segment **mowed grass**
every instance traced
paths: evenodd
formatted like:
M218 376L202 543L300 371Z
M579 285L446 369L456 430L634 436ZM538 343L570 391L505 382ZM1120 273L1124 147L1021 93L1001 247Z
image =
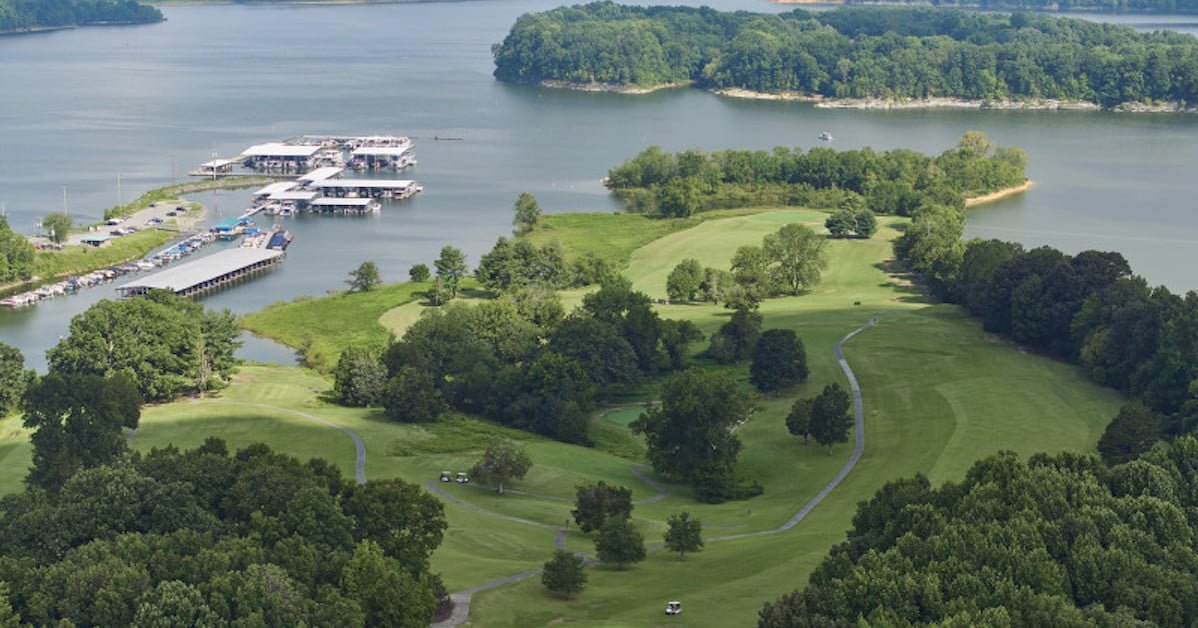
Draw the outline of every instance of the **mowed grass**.
M273 339L302 351L309 366L327 372L335 365L342 351L351 346L371 346L380 347L387 342L390 332L379 323L380 317L393 308L417 300L432 286L430 282L417 283L407 282L384 286L365 292L346 293L322 298L302 298L289 302L280 302L242 317L243 326L257 335Z

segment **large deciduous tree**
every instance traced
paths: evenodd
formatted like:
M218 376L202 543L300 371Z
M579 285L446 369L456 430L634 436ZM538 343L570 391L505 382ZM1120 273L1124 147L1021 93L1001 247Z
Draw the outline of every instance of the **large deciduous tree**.
M740 362L749 357L761 334L762 316L754 310L739 307L733 314L729 321L725 323L711 336L710 345L707 351L712 358L723 364L730 364Z
M375 405L380 401L387 383L387 372L377 351L361 347L350 347L343 351L334 370L334 394L341 403L348 406L367 407Z
M0 418L6 416L17 408L32 377L32 372L24 370L24 358L19 349L0 342Z
M733 468L741 450L741 442L731 430L733 426L747 419L755 407L748 395L738 389L733 379L726 374L691 368L668 379L662 386L660 406L645 411L632 425L634 432L645 435L649 459L656 471L666 477L688 481L694 486L700 499L707 501L721 501L731 496Z
M848 393L837 383L826 385L821 393L812 400L809 424L810 435L821 445L827 447L830 456L833 444L841 442L847 442L849 429L852 425L852 419L850 415L851 401Z
M56 212L42 217L42 227L48 237L52 242L59 243L65 242L69 236L71 230L75 224L73 219L67 214L60 212Z
M551 559L545 563L541 579L544 586L551 592L564 594L568 599L585 588L587 579L582 558L565 550L557 549Z
M666 548L679 554L680 559L685 559L686 552L697 552L702 550L704 543L702 536L702 522L696 518L692 518L687 511L669 516L667 522L667 530L664 534L664 542Z
M443 281L450 294L450 298L456 298L459 290L461 280L467 273L466 256L460 249L447 244L441 250L438 259L434 261L437 277Z
M349 292L367 292L382 284L378 266L372 261L364 261L357 268L350 272L350 277L346 282L349 286Z
M806 226L795 224L782 226L776 233L765 236L762 249L772 265L769 269L770 275L777 284L783 286L792 294L796 295L818 284L823 270L827 265L826 240Z
M504 485L514 479L522 479L532 465L532 461L522 448L512 441L504 439L500 439L492 442L485 451L483 456L470 471L470 477L485 484L495 485L499 493L503 493Z
M0 283L6 283L17 280L28 280L32 275L33 267L34 249L31 243L22 235L13 231L10 227L6 216L0 215Z
M432 373L409 366L403 366L387 383L382 392L382 401L386 416L393 421L412 423L423 423L434 422L449 409L440 390L436 387Z
M624 518L610 518L604 523L595 539L596 555L601 562L615 565L620 569L626 569L628 565L645 560L646 552L643 536L634 526L630 519Z
M26 482L55 494L77 470L116 463L126 450L125 429L136 428L140 417L141 398L131 381L123 375L115 375L107 379L93 375L63 376L52 372L33 384L27 392L24 403L24 426L34 430L31 440L33 447L33 464Z
M808 375L807 359L804 346L793 330L774 329L766 331L761 335L754 347L750 367L750 382L762 393L773 393L796 384L806 379Z
M697 259L689 258L677 264L668 276L666 286L667 294L672 301L691 301L695 299L701 288L705 275L705 270Z
M600 528L607 519L614 517L628 518L632 514L631 489L621 486L608 485L603 480L595 484L576 486L576 504L571 513L575 521L585 534Z
M518 233L522 234L530 232L536 227L542 212L542 208L533 195L526 192L520 194L515 202L513 209L514 213L513 223L516 227Z

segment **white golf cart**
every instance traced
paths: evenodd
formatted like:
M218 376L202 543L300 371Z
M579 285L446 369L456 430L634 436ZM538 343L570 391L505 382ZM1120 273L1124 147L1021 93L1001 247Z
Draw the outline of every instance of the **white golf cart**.
M678 615L682 613L682 603L679 601L668 601L665 611L666 615Z
M469 483L469 478L465 472L459 472L456 476L455 481L462 484Z
M440 475L440 482L444 482L446 483L451 482L452 478L450 471L442 471Z

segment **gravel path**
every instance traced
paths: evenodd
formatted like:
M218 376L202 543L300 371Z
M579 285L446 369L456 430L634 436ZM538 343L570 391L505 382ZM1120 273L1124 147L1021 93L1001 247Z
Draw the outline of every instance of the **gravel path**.
M366 483L365 467L366 459L366 451L363 441L354 431L326 419L304 412L267 404L218 400L211 403L248 406L269 409L299 416L341 431L352 439L356 450L355 470L356 482L361 485Z
M844 343L859 333L876 324L876 319L872 319L864 325L850 332L836 342L834 349L835 356L849 382L852 394L854 411L855 443L853 452L839 472L823 489L788 520L776 528L755 532L722 536L704 539L706 543L719 542L778 534L789 530L799 523L837 487L854 467L864 452L864 416L862 395L854 373L845 359L842 349ZM542 570L536 569L493 580L450 595L455 605L451 616L441 622L432 624L431 628L457 628L469 618L469 607L473 594L520 581L540 574ZM550 529L557 529L541 523L495 513L461 501L449 495L431 480L427 485L431 490L455 504L474 511L508 520ZM632 471L639 478L659 490L659 495L633 503L652 503L665 498L669 493L668 488L647 477L644 473L645 467L637 467ZM556 548L565 549L566 530L560 530L554 542ZM659 544L647 549L650 552L659 551L663 546Z

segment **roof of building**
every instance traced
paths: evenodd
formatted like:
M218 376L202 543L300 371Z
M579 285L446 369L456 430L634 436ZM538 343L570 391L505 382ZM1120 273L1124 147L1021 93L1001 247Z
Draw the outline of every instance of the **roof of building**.
M354 156L400 156L410 151L412 147L410 144L402 146L365 146L354 149L351 153Z
M303 175L299 176L297 180L303 182L316 181L328 179L336 176L340 174L344 171L344 167L327 166L315 169Z
M249 218L243 217L235 217L233 218L228 218L215 223L212 228L215 230L230 230L242 224L247 224L251 222Z
M201 164L201 168L217 168L238 163L237 160L229 159L215 159Z
M365 179L327 179L325 180L312 182L312 187L329 188L405 188L410 186L415 182L411 180Z
M222 250L207 256L172 267L141 279L119 286L119 290L127 291L131 289L166 289L179 292L226 274L242 269L257 263L273 259L283 255L282 251L257 248L246 248L237 247Z
M270 200L287 200L310 201L317 197L320 193L313 191L297 191L287 191L270 194L267 198Z
M309 157L313 155L321 149L319 145L302 145L286 144L278 142L271 142L262 144L251 146L241 153L243 157Z
M113 236L106 234L98 234L94 235L90 235L82 237L81 241L85 243L98 242L104 242L110 240Z
M290 190L298 186L296 183L291 181L283 181L269 184L255 191L254 196L260 197Z
M367 198L343 198L323 197L315 199L310 203L314 206L349 206L362 207L370 205L374 200Z

